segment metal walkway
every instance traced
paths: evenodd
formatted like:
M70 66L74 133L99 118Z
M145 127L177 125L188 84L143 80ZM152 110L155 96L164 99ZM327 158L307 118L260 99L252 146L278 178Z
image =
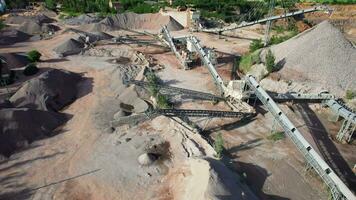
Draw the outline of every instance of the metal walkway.
M167 95L187 95L191 98L205 100L217 101L221 101L225 100L225 99L219 96L217 96L213 94L203 92L192 90L176 87L161 85L157 85L158 89L159 89L160 93ZM143 81L132 80L127 83L132 84L134 84L138 86L145 87L149 87L149 83L144 81Z
M327 10L327 8L323 6L317 6L312 8L300 10L293 12L287 13L280 15L269 17L255 21L249 22L242 22L241 24L231 27L220 28L204 29L198 29L198 31L212 33L220 33L226 31L232 30L245 27L254 25L255 24L263 23L265 22L272 21L289 17L306 13L310 13L311 12Z
M246 83L259 99L268 109L278 122L285 131L285 132L298 149L303 155L307 162L317 173L329 188L332 194L333 199L337 200L341 199L354 200L356 199L356 197L324 160L320 156L306 140L298 130L281 110L273 100L266 92L257 82L252 75L245 76Z

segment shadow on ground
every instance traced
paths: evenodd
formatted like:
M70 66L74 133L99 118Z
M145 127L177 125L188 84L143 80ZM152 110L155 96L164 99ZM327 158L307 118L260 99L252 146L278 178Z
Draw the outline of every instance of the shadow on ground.
M356 177L330 137L328 136L328 132L315 113L307 104L298 104L297 107L305 122L309 131L312 135L313 139L322 155L321 155L328 164L335 172L348 186L351 190L356 191Z

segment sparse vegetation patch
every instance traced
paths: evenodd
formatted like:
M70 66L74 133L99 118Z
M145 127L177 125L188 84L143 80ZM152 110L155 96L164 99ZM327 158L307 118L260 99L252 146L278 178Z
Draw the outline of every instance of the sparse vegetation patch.
M273 132L266 138L275 142L276 141L281 140L285 138L285 136L284 132Z

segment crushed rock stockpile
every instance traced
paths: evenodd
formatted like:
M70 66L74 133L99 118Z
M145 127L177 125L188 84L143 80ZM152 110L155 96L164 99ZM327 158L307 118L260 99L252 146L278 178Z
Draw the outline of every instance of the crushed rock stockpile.
M56 26L52 24L49 24L54 22L56 21L52 19L43 14L39 14L39 15L28 17L30 16L24 16L14 15L10 16L6 19L6 23L9 24L15 24L19 25L18 30L32 35L37 34L46 33L50 31L54 32L59 30L59 27Z
M31 38L31 35L28 34L18 30L11 30L7 29L9 30L1 30L0 33L0 45L11 45L15 43L22 42L23 42Z
M52 19L43 14L41 14L34 16L31 17L27 16L22 16L14 14L15 15L10 15L5 21L6 23L11 24L21 24L25 22L32 21L30 22L35 22L39 24L48 23L52 23L56 21Z
M72 38L68 39L70 40L65 41L61 44L60 45L53 49L58 55L66 56L75 54L80 53L83 49L85 45L83 43Z
M11 103L17 107L23 107L47 111L57 111L75 100L77 96L77 90L76 85L81 79L81 75L68 71L55 69L51 69L37 77L32 79L23 85L10 99Z
M20 148L24 147L35 140L51 135L53 130L65 123L69 119L67 115L65 114L58 113L46 111L36 110L25 108L0 108L0 154L4 156L8 157L15 151Z
M0 56L0 58L4 59L6 62L6 64L4 64L5 68L12 69L17 68L21 68L29 64L29 62L26 55L24 55L16 53L1 53Z
M138 29L155 30L157 31L161 29L163 25L166 25L170 31L176 31L185 28L170 16L164 16L158 13L152 14L145 14L127 13L123 13L125 14L120 14L112 16L107 17L98 23L95 23L81 26L81 29L84 30L97 32L102 31L112 31L122 29Z
M94 14L84 14L76 17L74 17L64 20L64 23L68 25L79 25L95 23L99 22L103 19Z
M312 80L314 82L318 83L336 95L340 96L344 96L347 89L352 89L356 88L356 83L355 79L356 75L356 48L346 39L340 31L327 21L324 21L315 27L298 35L291 39L277 45L271 47L272 50L276 57L276 62L284 63L283 68L277 73L280 73L283 79L302 81Z

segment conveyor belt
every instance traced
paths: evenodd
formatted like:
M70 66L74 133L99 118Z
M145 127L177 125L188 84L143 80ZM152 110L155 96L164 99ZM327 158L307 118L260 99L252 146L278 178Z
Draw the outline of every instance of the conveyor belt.
M269 17L262 19L250 22L244 22L238 25L231 27L220 28L204 29L198 29L198 31L212 33L220 33L226 31L232 30L245 27L250 26L257 24L262 23L269 21L272 21L289 17L306 13L318 11L323 10L325 10L325 7L320 6L316 6L316 7L301 10L284 14L275 16Z
M354 194L350 190L324 160L320 156L306 140L298 130L281 110L273 100L266 92L257 82L251 74L245 77L247 85L255 92L255 94L259 99L268 109L275 118L283 128L288 136L302 154L310 166L318 173L321 178L329 188L332 194L334 199L342 199L355 200L356 198Z
M228 118L240 118L251 117L254 115L250 113L237 112L227 111L207 110L197 110L179 109L157 109L152 112L156 114L161 114L167 116L179 116L198 117L209 117Z
M160 93L168 95L186 95L192 98L197 99L207 100L216 101L222 101L225 99L224 98L217 96L213 94L197 91L187 89L176 87L161 85L157 85L158 89L159 89ZM149 83L148 82L133 80L128 83L133 84L143 87L149 87Z
M191 36L186 39L189 40L191 42L198 53L200 57L209 71L211 76L213 77L215 83L219 89L223 97L226 90L226 86L224 84L223 80L217 72L215 68L209 59L207 54L201 46L198 41L196 37L192 36Z

